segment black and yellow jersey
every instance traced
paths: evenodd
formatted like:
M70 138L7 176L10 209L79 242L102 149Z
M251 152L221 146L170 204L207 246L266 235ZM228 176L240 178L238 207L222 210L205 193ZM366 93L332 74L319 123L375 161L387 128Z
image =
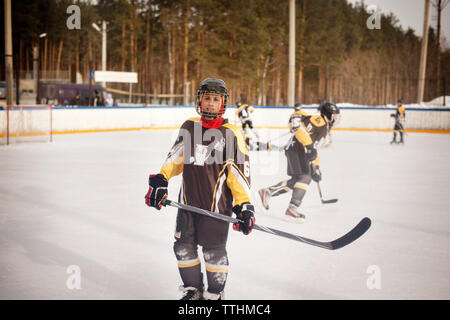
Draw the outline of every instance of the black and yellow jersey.
M395 119L398 121L404 120L406 115L405 112L405 108L402 106L398 106L397 109L395 116Z
M300 161L303 167L302 171L305 173L307 165L304 159L306 150L311 148L316 149L320 141L325 138L328 132L328 126L324 119L319 115L309 115L301 118L302 120L288 144L288 148L286 150L286 154L289 158L301 160L290 160L294 163ZM288 166L288 174L290 175L295 174L295 170L290 169L296 167L292 165ZM314 165L319 165L319 157L318 155L314 161Z
M297 128L302 120L303 117L306 117L310 115L304 111L300 110L298 110L291 114L290 118L289 119L289 129L291 132Z
M321 139L325 138L328 132L328 126L326 122L322 116L318 115L314 115L312 116L308 116L303 118L303 124L311 139L313 144L316 148Z
M163 165L160 172L167 180L182 173L182 183L179 198L180 202L215 212L223 213L232 216L232 207L250 201L250 171L248 151L240 128L233 125L224 120L223 124L217 129L208 129L202 126L199 118L191 118L184 122L180 129L178 136Z

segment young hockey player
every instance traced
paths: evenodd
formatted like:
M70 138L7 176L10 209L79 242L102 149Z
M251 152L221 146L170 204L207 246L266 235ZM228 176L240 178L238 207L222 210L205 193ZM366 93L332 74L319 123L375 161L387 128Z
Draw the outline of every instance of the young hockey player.
M236 113L241 123L244 134L244 138L248 149L251 150L259 150L259 137L253 129L253 123L250 114L254 112L254 108L247 104L243 104L240 102L236 102L236 106L237 108Z
M251 129L253 129L253 125L251 117L251 113L255 112L253 107L248 105L249 104L241 104L241 102L236 102L237 111L236 112L240 121L242 125L242 129L245 130L247 126Z
M250 201L250 173L248 152L245 145L240 128L230 124L222 117L226 108L228 92L225 82L219 79L209 78L200 83L196 96L196 109L201 117L189 119L183 123L178 136L159 173L149 177L149 190L145 198L146 204L160 210L163 204L162 199L167 197L168 180L181 173L183 178L179 195L179 202L229 216L234 212L243 223L235 223L232 229L240 231L247 235L251 232L254 224L254 208ZM205 216L179 209L176 221L174 251L178 264L179 271L183 284L180 288L184 293L183 300L222 299L228 271L228 260L226 245L229 227L228 223ZM198 246L202 246L203 255L205 263L208 288L204 290L201 262L198 255Z
M403 140L404 132L404 123L406 114L405 113L405 109L402 104L402 100L399 99L397 103L397 109L395 114L391 114L391 117L395 118L395 123L393 131L393 140L389 143L394 144L398 144L396 143L404 144L404 138ZM399 133L400 137L400 141L398 143L397 140L397 133Z
M291 199L285 214L286 218L299 222L304 222L305 216L299 210L301 203L312 179L318 183L321 179L321 172L319 168L319 160L316 149L321 139L325 138L330 129L339 119L340 113L339 109L336 105L327 102L320 106L320 115L305 116L301 118L290 116L289 128L294 134L289 141L285 151L287 159L287 173L290 178L289 180L284 180L270 187L261 189L258 192L262 206L267 210L269 207L269 201L271 197L277 196L285 193L291 190L293 191Z

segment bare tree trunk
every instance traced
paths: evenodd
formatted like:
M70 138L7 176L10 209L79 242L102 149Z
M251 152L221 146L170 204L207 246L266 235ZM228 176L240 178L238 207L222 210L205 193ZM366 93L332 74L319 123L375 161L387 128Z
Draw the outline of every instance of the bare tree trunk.
M145 93L151 89L151 68L150 53L151 47L150 36L151 14L151 0L149 0L147 6L146 28L145 47L145 68L144 66L145 74L145 89L144 91ZM147 98L147 94L145 97L146 104L148 103Z
M57 59L56 72L56 77L59 78L59 74L61 65L61 58L63 46L63 41L64 40L60 39L59 44L58 55Z
M325 67L320 66L318 69L319 79L318 94L318 98L321 99L326 99L325 96Z
M267 71L270 60L270 56L265 56L267 57L261 56L262 68L261 72L261 76L260 93L258 99L258 105L265 105L266 103L265 84L265 80L267 75Z
M196 66L197 76L197 80L198 78L200 82L202 77L201 72L201 56L198 56L198 58ZM198 44L197 48L201 48L201 42L202 44L201 37L202 39L201 33L199 30L197 33L197 44Z
M51 45L52 49L51 60L51 69L53 72L56 68L56 58L57 54L56 43L52 41Z
M22 66L23 69L23 54L24 56L23 50L24 52L23 47L23 43L21 39L19 41L19 53L18 66ZM21 72L20 68L18 71L19 77L18 82L20 78L20 70Z
M76 33L76 43L75 56L76 54L75 61L75 79L77 83L77 76L79 72L79 31L77 28Z
M124 21L122 23L122 39L121 58L121 71L125 71L125 67L126 49L126 25Z
M183 84L184 90L183 89L184 94L185 98L184 104L186 105L189 103L188 98L188 92L184 92L185 89L186 91L187 89L186 83L188 80L188 57L189 35L190 6L190 2L191 1L187 0L185 2L185 11L184 32L184 51L183 72L183 81L182 86Z
M278 66L276 70L275 88L275 106L279 106L280 104L280 95L281 77L280 66Z
M132 14L131 21L129 25L130 29L130 62L131 72L135 72L136 68L135 61L135 23L134 10L132 10Z
M30 50L27 50L30 48L26 48L28 49L25 49L25 58L26 72L29 72L30 70L30 58L29 54ZM33 47L32 45L31 48Z
M436 97L440 97L440 64L441 56L440 43L441 23L441 12L443 8L442 7L442 2L441 0L437 0L437 32L436 41L437 41L436 45L437 49L436 68L436 78L437 76L436 83L436 88L437 92Z
M300 24L300 33L299 37L300 39L299 60L299 71L298 80L297 95L297 99L301 101L303 93L303 80L304 60L304 56L303 58L305 46L304 40L305 36L304 37L306 26L306 0L303 0L302 10L302 14Z
M173 63L172 46L173 46L172 41L173 43L172 36L172 30L170 29L168 33L168 47L169 77L169 94L174 94L174 70L173 66L174 62ZM169 101L169 105L173 105L173 97L170 97Z

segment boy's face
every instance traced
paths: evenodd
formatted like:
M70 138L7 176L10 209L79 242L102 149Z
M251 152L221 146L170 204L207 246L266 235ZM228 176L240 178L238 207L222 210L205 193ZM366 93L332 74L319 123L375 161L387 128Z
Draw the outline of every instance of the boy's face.
M222 105L222 101L223 97L221 95L212 93L204 93L201 99L201 103L202 111L213 113L219 113L221 109Z

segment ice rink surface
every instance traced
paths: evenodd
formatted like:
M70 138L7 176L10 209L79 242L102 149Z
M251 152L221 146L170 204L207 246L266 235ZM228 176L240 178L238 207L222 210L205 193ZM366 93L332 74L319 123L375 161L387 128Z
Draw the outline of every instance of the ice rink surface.
M288 223L281 219L290 199L290 193L272 199L270 211L256 214L256 223L323 241L335 239L352 228L364 216L372 218L372 226L362 238L342 249L330 251L256 231L247 237L230 229L227 251L231 262L225 293L226 299L450 299L450 135L409 133L404 146L389 144L393 133L333 131L333 145L319 150L323 178L321 185L324 198L339 198L337 204L322 204L313 181L302 205L306 220L303 224ZM176 209L168 207L159 212L145 205L144 198L148 188L148 174L159 170L176 134L176 130L144 130L139 131L56 135L53 143L18 144L0 148L0 299L178 299L182 294L177 290L181 282L172 248ZM278 152L251 152L252 191L272 185L286 178L285 154ZM176 177L169 182L169 199L177 200L181 177ZM261 139L270 139L284 132L275 130L260 131Z

